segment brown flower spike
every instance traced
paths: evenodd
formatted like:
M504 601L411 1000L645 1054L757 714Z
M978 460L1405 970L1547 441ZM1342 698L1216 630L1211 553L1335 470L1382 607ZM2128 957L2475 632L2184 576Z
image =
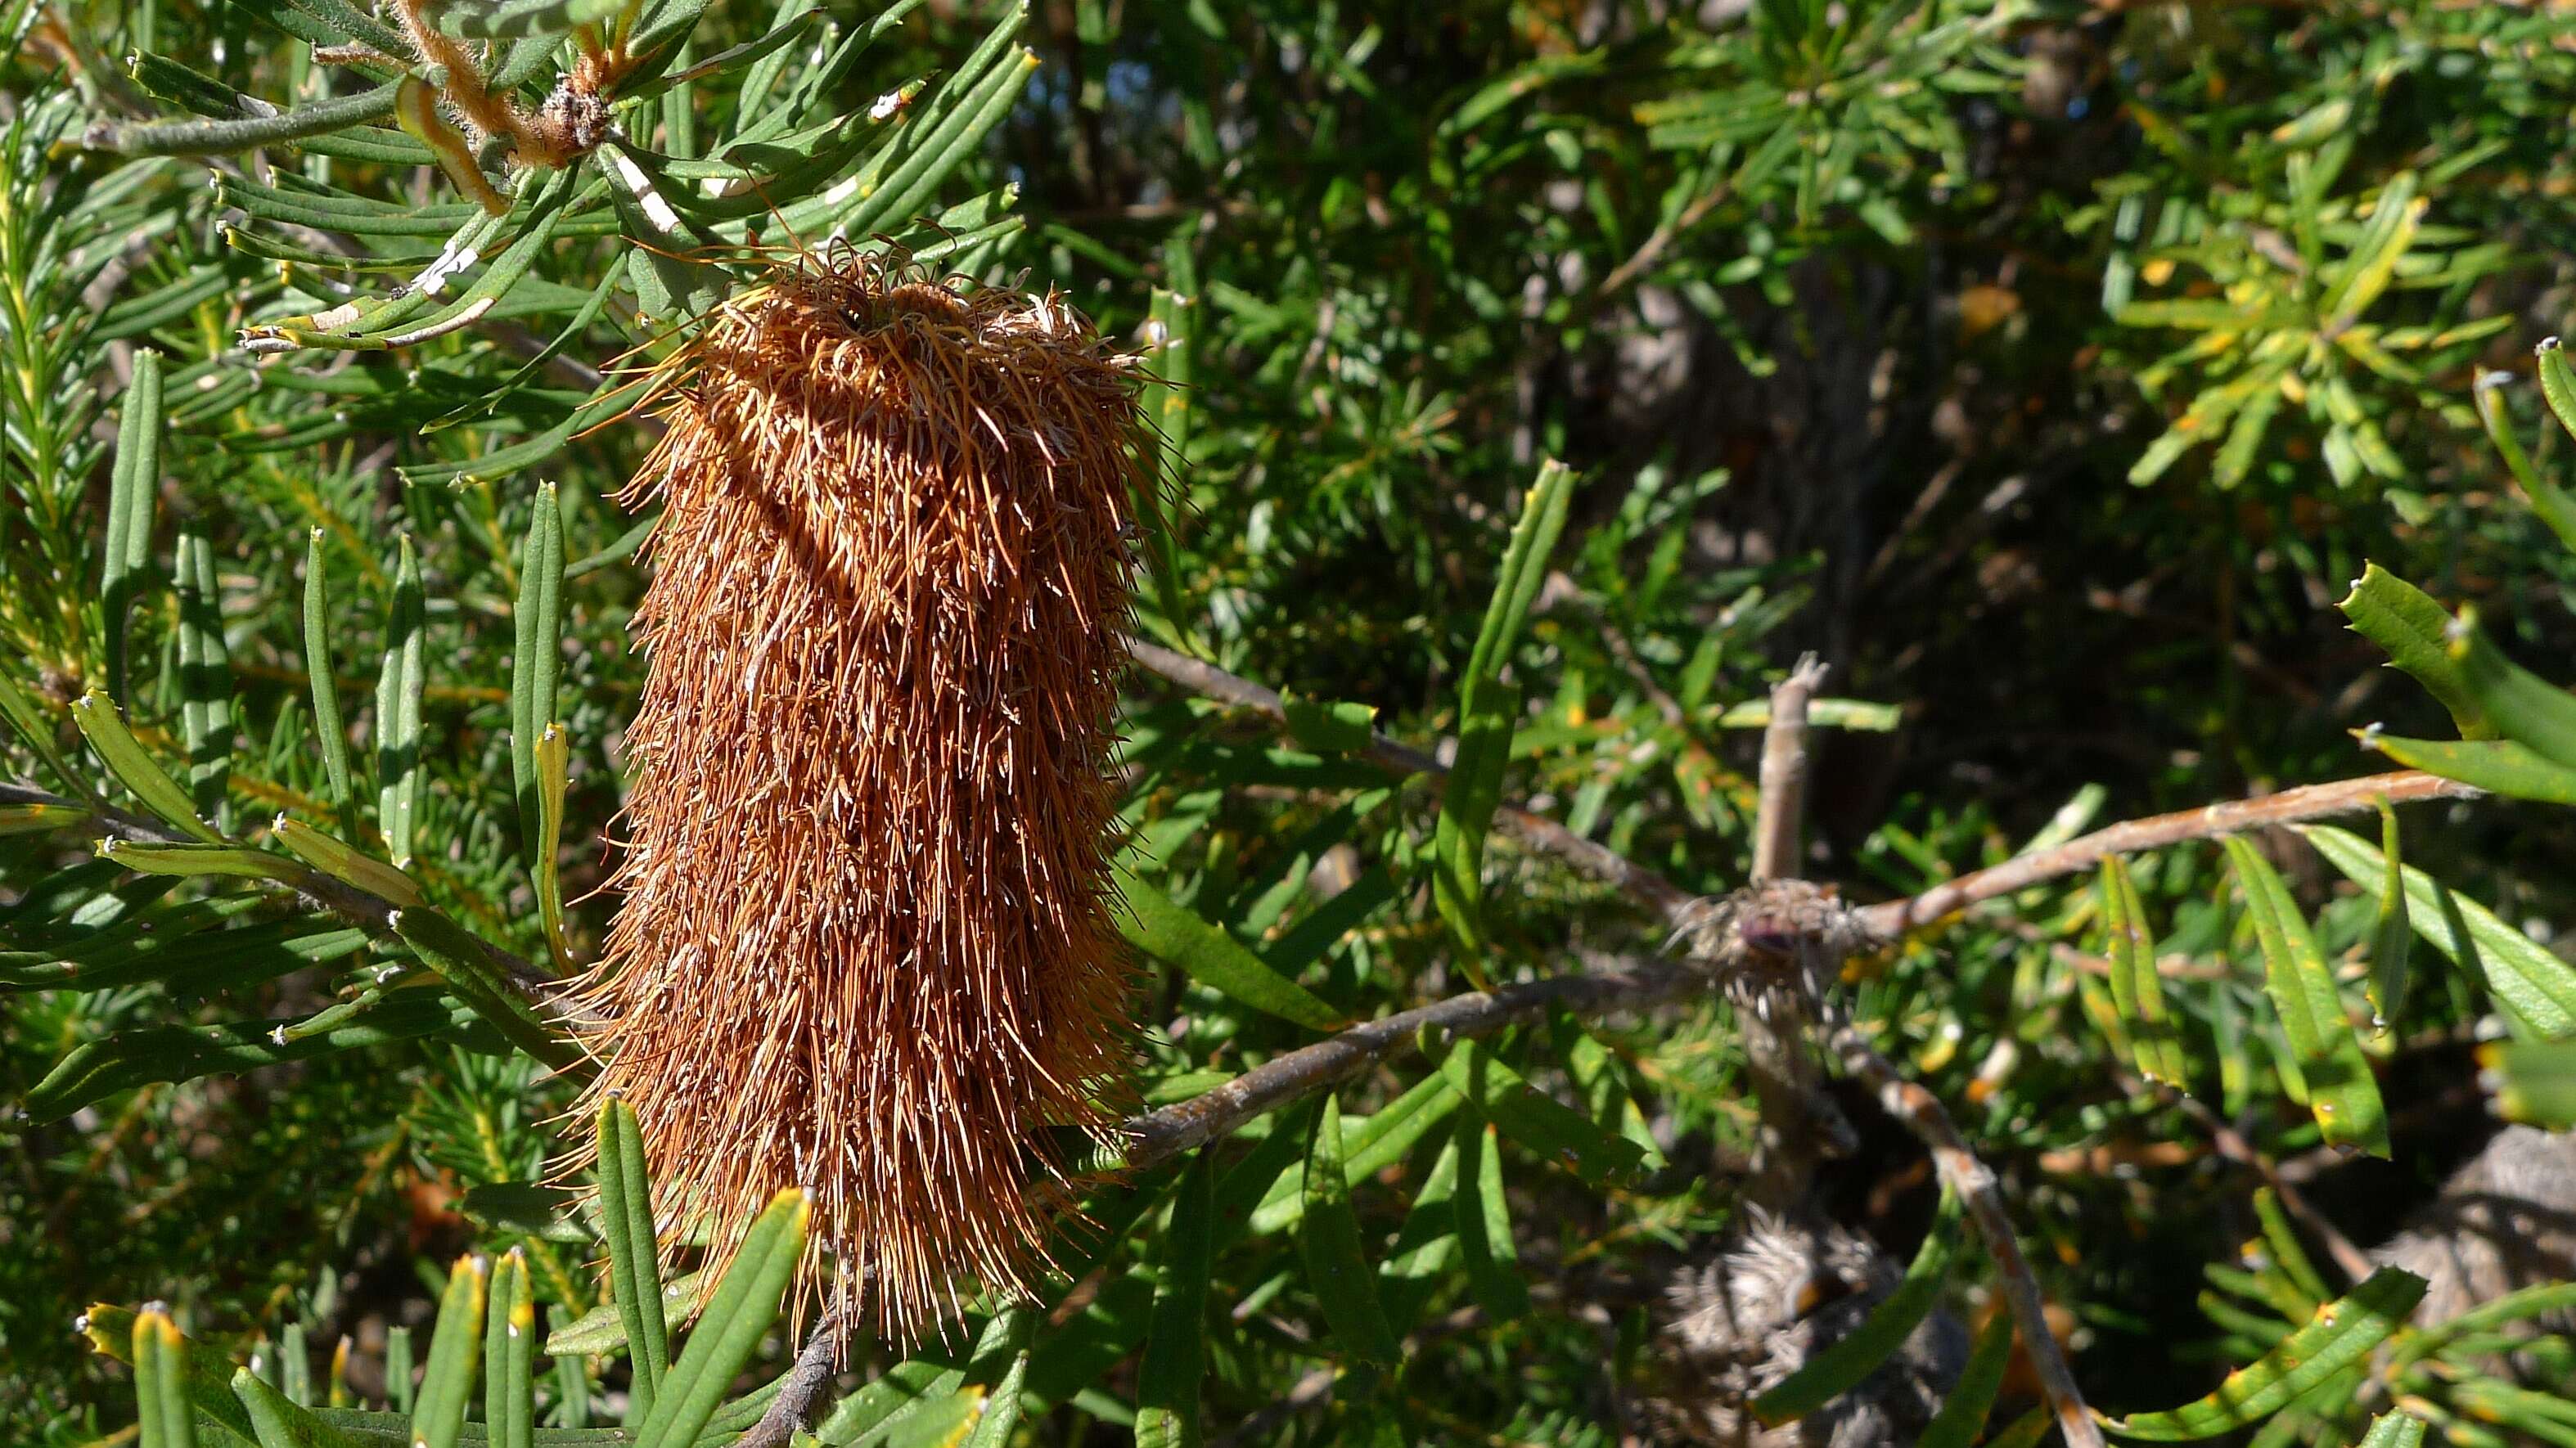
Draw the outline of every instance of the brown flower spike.
M720 1268L756 1211L784 1186L809 1188L816 1208L801 1304L832 1260L879 1332L906 1343L955 1316L974 1286L1025 1295L1070 1191L1049 1127L1108 1134L1126 1057L1126 984L1104 858L1116 840L1112 713L1131 600L1123 534L1140 469L1139 375L1059 300L1002 289L960 291L911 266L843 249L735 298L659 376L669 431L620 501L665 501L634 626L650 667L626 742L631 778L619 915L581 997L605 1019L590 1043L644 1131L665 1239L702 1217Z

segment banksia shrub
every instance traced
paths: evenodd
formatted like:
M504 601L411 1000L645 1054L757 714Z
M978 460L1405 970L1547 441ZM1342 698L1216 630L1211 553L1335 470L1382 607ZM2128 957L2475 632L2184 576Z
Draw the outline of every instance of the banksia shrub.
M668 433L621 500L666 505L648 552L653 576L633 623L649 668L629 734L628 838L614 879L624 896L600 966L582 985L606 1067L595 1089L620 1093L641 1119L666 1230L703 1217L719 1262L776 1191L802 1185L814 1195L807 1290L830 1257L879 1331L905 1341L956 1314L971 1283L1012 1295L1029 1289L1069 1185L1050 1128L1107 1132L1124 1050L1122 966L1105 867L1115 828L1111 728L1130 600L1123 536L1139 459L1138 376L1060 301L999 288L962 292L906 264L843 251L735 298L662 373Z

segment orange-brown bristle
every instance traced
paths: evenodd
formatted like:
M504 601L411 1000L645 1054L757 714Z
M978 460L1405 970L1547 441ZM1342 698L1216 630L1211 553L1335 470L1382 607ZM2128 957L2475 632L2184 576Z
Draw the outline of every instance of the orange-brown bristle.
M961 292L900 264L844 251L820 268L783 273L729 305L665 372L667 434L620 501L665 503L634 628L650 667L627 738L629 843L614 877L624 896L600 965L581 985L605 1068L594 1090L621 1093L641 1121L665 1233L703 1217L719 1268L760 1206L791 1184L814 1193L814 1228L799 1307L830 1258L880 1332L905 1343L952 1318L975 1285L1012 1296L1029 1290L1068 1192L1049 1127L1108 1133L1127 1056L1126 984L1105 863L1116 837L1112 718L1131 600L1123 534L1140 465L1139 376L1060 301L999 289Z

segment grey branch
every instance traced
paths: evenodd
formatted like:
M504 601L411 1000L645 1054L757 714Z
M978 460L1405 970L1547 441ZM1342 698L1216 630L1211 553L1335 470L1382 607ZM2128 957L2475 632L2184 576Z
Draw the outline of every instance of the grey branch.
M1961 877L1913 897L1869 907L1861 913L1875 934L1889 938L1975 904L2017 892L2032 885L2095 867L2105 856L2130 854L2195 840L2372 809L2383 795L2393 804L2479 797L2484 791L2413 769L2290 789L2256 799L2234 801L2114 824L2049 850L2038 851Z
M1848 1071L1872 1089L1883 1106L1928 1147L1941 1180L1958 1194L1996 1267L2009 1310L2068 1448L2105 1448L2102 1434L2047 1323L2044 1298L2018 1242L1992 1171L1976 1156L1936 1096L1904 1075L1875 1048L1836 1002L1824 1004L1829 1046Z

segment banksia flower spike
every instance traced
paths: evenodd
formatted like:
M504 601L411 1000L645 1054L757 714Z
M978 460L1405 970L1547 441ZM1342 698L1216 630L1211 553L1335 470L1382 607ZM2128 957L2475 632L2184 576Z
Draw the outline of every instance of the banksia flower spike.
M1051 1127L1109 1133L1126 1054L1125 984L1105 859L1116 838L1112 719L1131 600L1123 535L1140 466L1139 376L1060 300L1001 289L961 291L900 261L841 250L735 298L660 375L668 433L620 501L665 503L634 628L650 669L629 733L628 841L614 879L624 896L599 967L582 983L604 1069L594 1090L619 1093L638 1113L666 1234L703 1219L719 1267L759 1208L784 1187L809 1189L816 1209L800 1303L821 1283L827 1254L879 1332L906 1343L953 1318L975 1286L1020 1296L1044 1264L1047 1232L1071 1193Z

